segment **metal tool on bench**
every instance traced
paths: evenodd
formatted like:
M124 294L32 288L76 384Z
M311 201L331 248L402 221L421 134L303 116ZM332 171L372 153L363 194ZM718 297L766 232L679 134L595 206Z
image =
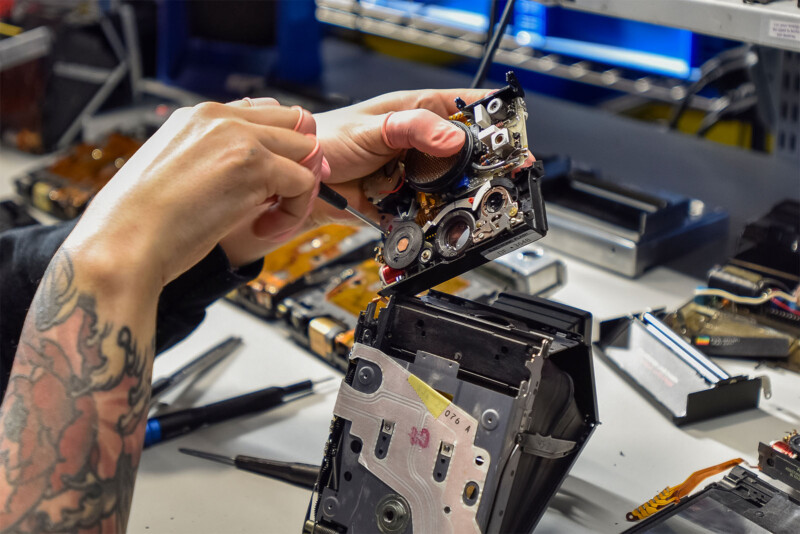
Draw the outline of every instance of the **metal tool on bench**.
M186 448L179 448L180 453L236 467L237 469L276 479L309 489L313 489L319 474L320 466L293 462L285 462L242 455L232 457Z

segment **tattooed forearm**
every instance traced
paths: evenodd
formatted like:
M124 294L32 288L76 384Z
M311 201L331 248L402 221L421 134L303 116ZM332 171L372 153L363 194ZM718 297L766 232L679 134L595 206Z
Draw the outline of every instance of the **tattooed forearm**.
M132 327L120 323L119 317L127 318L123 311L113 317L99 312L98 299L104 298L86 284L67 252L60 251L52 261L36 295L23 330L7 391L0 410L0 532L108 532L125 530L135 475L142 447L147 411L154 346L152 329L145 328L149 343L138 343Z

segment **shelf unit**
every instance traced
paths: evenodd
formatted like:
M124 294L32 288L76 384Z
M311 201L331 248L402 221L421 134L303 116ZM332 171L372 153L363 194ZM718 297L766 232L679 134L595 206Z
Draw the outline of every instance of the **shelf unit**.
M483 54L486 36L484 32L444 25L421 16L409 17L405 12L382 6L350 0L317 0L317 19L329 24L432 48L459 55L479 59ZM684 80L654 75L644 76L639 73L590 61L539 51L527 46L520 46L512 36L505 35L495 55L495 61L519 69L523 69L622 92L668 103L676 103L685 98L688 85ZM715 109L717 99L694 95L689 104L694 108L708 112Z
M800 9L796 0L774 0L765 4L756 1L749 3L742 0L546 0L539 3L605 15L690 30L699 33L792 51L800 52Z

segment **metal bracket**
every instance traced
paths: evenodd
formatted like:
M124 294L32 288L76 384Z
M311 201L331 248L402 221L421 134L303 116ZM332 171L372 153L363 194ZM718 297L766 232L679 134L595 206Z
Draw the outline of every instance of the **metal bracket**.
M576 447L576 442L552 437L539 434L522 433L517 435L517 442L521 447L524 453L538 456L550 459L555 459L565 457L574 451Z

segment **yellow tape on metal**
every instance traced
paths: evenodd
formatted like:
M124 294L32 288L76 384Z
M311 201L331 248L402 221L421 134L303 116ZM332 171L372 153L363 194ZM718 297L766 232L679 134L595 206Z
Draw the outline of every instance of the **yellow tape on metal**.
M448 399L439 393L413 374L409 374L408 381L432 415L436 418L441 414L450 403Z

